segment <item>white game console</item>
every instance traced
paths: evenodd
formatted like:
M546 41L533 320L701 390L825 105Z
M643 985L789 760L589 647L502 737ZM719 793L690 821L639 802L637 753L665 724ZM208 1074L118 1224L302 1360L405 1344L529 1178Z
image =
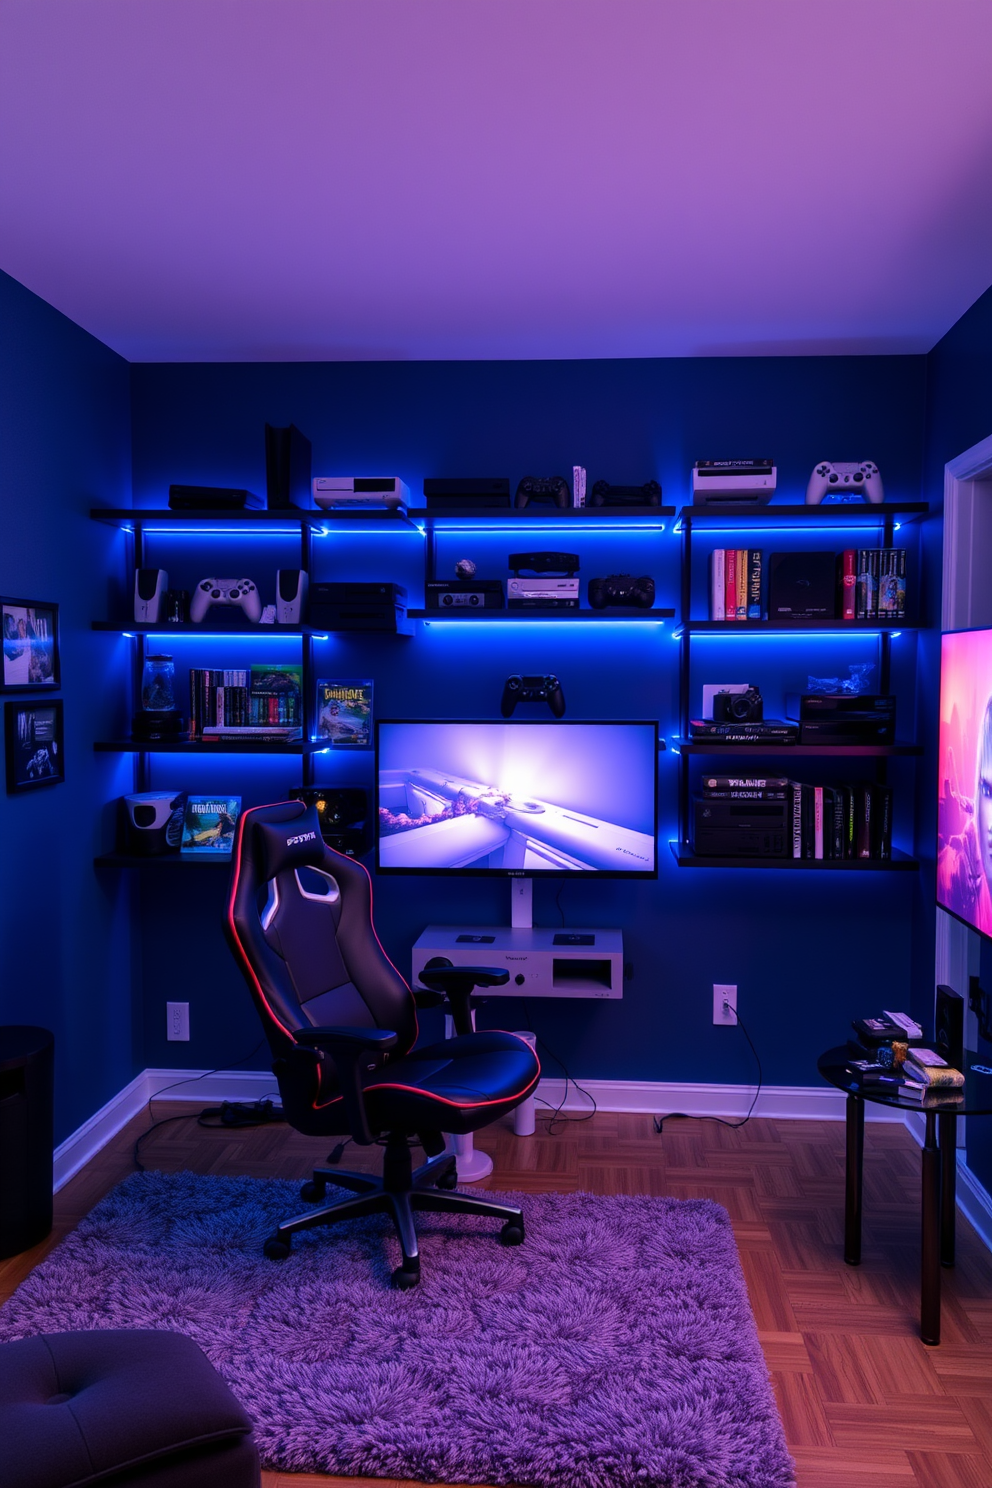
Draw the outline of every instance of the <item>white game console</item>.
M694 505L725 508L760 506L769 502L776 489L777 467L769 460L714 460L698 461L693 465L692 484Z
M545 606L579 608L579 576L534 577L517 575L509 579L507 585L508 607Z
M409 501L409 489L399 477L326 476L313 478L312 493L315 505L322 509L380 509L405 510Z
M622 933L619 929L577 929L445 926L431 925L425 929L412 949L413 984L419 985L419 974L429 960L439 956L454 965L494 966L509 971L509 982L503 986L488 988L476 995L598 999L621 999L623 984L623 956Z
M850 499L859 496L870 504L883 504L884 494L878 467L870 460L855 462L819 462L811 475L806 492L806 504L819 505L827 495Z

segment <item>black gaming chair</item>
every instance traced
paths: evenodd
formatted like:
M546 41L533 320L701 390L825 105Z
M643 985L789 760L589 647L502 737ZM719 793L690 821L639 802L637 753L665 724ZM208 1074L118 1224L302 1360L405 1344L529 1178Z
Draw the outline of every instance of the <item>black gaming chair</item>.
M532 1049L511 1033L472 1031L470 1001L473 988L507 983L507 971L434 962L420 977L430 991L413 993L385 955L372 924L371 881L364 866L324 845L315 808L288 801L246 810L239 821L225 930L266 1030L286 1118L300 1133L322 1136L349 1134L360 1146L378 1142L385 1146L383 1178L319 1166L300 1194L306 1203L323 1200L328 1183L350 1190L356 1196L282 1222L263 1248L272 1260L287 1257L294 1232L385 1211L392 1216L404 1255L392 1283L405 1290L420 1280L414 1210L493 1217L504 1221L500 1237L505 1244L520 1244L525 1237L521 1210L456 1192L455 1157L444 1152L444 1133L469 1134L512 1110L533 1090L541 1070ZM438 1006L448 998L457 1037L417 1049L417 1006ZM410 1145L421 1145L428 1160L413 1171Z

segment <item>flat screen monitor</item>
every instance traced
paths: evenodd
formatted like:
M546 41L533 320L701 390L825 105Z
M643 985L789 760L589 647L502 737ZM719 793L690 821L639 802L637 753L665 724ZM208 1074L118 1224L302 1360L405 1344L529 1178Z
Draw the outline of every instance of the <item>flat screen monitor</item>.
M946 633L942 636L939 731L937 903L984 936L992 938L992 628Z
M377 806L376 867L381 873L517 876L601 875L646 878L657 877L657 728L655 722L379 721L377 725Z

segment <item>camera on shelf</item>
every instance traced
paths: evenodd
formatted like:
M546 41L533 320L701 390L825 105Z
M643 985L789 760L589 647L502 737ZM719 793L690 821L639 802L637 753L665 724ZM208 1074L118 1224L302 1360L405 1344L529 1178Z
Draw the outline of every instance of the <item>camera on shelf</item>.
M714 694L713 701L713 718L714 722L745 723L760 722L763 718L763 701L760 692L756 686L749 686L745 691L721 691Z

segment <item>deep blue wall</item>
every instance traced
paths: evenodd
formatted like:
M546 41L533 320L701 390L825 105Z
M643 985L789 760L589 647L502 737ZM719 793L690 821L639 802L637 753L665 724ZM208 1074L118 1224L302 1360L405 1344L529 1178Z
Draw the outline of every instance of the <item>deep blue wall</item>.
M992 433L992 289L982 296L937 344L928 357L928 391L926 455L926 484L935 499L942 499L945 464ZM967 1122L967 1162L986 1189L992 1193L992 1120L976 1120ZM982 986L992 990L992 948L983 939L981 950ZM936 675L939 669L939 656L930 657L937 643L932 638L926 652L928 669ZM933 818L936 792L928 812L932 842L936 836ZM986 1043L982 1052L992 1057L992 1051ZM937 709L933 709L933 722L935 730ZM931 741L935 758L935 739Z
M90 503L129 503L129 369L122 359L9 277L0 273L0 502L3 538L0 548L0 594L59 603L67 782L16 797L0 793L0 1023L37 1023L53 1030L56 1040L56 1140L60 1141L128 1082L136 1072L131 992L131 931L128 889L117 874L105 878L94 871L93 858L105 830L106 804L130 787L130 772L113 756L94 756L92 740L108 733L120 714L125 675L90 623L107 609L108 530L88 520Z
M162 507L170 481L202 481L264 490L263 423L296 422L313 441L315 473L399 473L417 493L424 475L563 473L582 462L593 480L662 480L667 502L682 504L695 457L771 452L779 463L781 496L799 501L816 459L873 456L894 498L919 499L923 469L925 358L837 358L593 362L231 365L143 365L132 368L134 503ZM529 1020L578 1077L747 1082L754 1069L741 1033L712 1027L712 982L738 982L741 1013L762 1055L766 1081L815 1085L815 1053L842 1037L851 1017L882 1005L903 1005L911 976L913 906L920 902L914 874L819 874L678 870L663 845L658 882L567 882L560 900L568 924L620 925L632 974L621 1003L489 1003L483 1019L513 1028ZM509 672L555 670L562 678L571 718L655 717L667 736L676 729L678 649L668 628L548 626L514 632L434 626L410 640L333 638L321 656L328 675L375 678L378 715L497 717L502 681ZM220 934L223 873L162 869L141 875L142 997L145 1065L223 1066L252 1051L258 1024ZM411 943L429 921L506 922L508 891L503 883L383 878L376 885L377 919L387 950L407 970ZM861 658L864 641L705 642L709 679L729 680L746 671L773 693ZM316 546L315 577L400 578L419 604L421 539L409 536L327 539ZM285 763L222 759L177 765L158 757L153 785L239 791L248 802L277 798L294 779ZM280 550L184 538L156 558L188 587L204 574L246 573L271 590L275 566L293 564L292 543ZM582 539L583 574L630 566L659 579L659 604L678 604L679 539L670 531L636 541ZM249 643L176 642L178 663L237 665L292 645L262 638ZM445 567L465 551L481 558L480 572L504 574L508 538L450 542L441 553ZM191 1005L192 1042L165 1044L165 1002L181 986ZM660 763L661 838L674 836L677 763L670 753ZM372 785L371 760L320 760L318 780ZM535 921L558 923L554 884L536 885ZM913 790L912 771L901 776L903 846L912 847L906 809ZM906 733L912 730L912 696L904 694ZM912 650L896 666L913 674Z

